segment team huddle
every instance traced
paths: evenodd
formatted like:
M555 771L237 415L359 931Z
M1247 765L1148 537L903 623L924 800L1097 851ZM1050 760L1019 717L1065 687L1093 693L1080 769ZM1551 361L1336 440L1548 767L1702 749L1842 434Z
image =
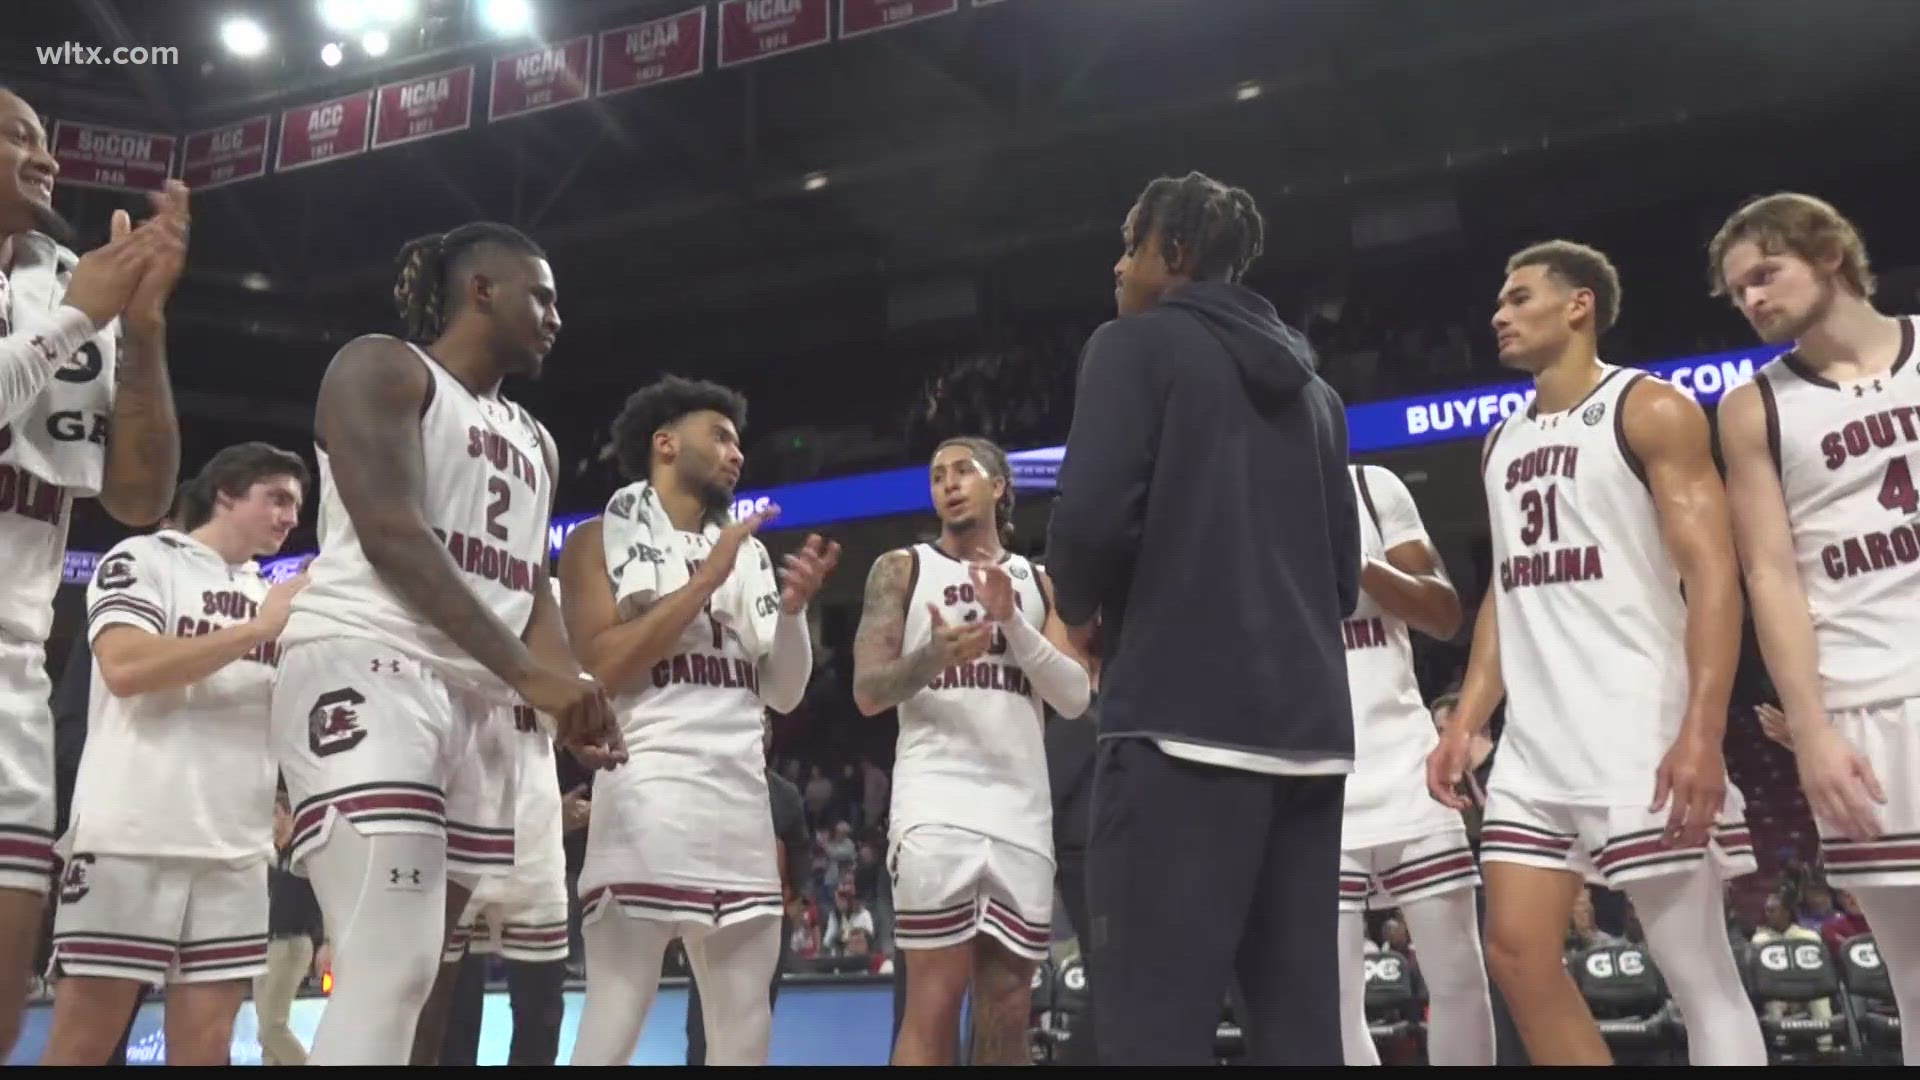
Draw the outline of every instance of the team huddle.
M315 482L299 455L255 442L223 450L175 493L180 446L164 360L165 305L187 254L188 192L173 184L139 226L117 211L109 243L81 257L47 199L55 169L34 111L0 91L0 168L46 180L0 198L0 533L13 569L0 591L0 1054L12 1050L43 908L53 892L56 999L45 1063L100 1064L112 1053L142 986L165 986L169 1062L223 1065L249 981L264 970L276 792L291 810L290 865L312 881L332 942L335 985L310 1048L312 1064L407 1064L444 1024L450 966L479 938L528 963L566 956L568 917L555 753L597 770L580 892L588 982L572 1063L622 1065L635 1053L671 942L681 941L701 993L711 1063L765 1064L788 875L769 814L763 722L800 705L814 665L807 609L840 560L840 545L813 534L777 562L757 534L779 508L733 517L748 403L735 390L669 376L631 395L613 428L623 487L548 560L559 456L547 428L499 390L504 377L536 377L561 328L556 279L540 247L509 227L479 222L408 244L394 293L405 336L363 335L332 358L315 404L319 553L298 576L270 586L255 560L279 552ZM1764 1064L1765 1049L1724 932L1723 881L1755 868L1740 792L1727 781L1721 751L1746 591L1833 877L1860 898L1902 1007L1920 1009L1920 920L1909 922L1919 821L1920 673L1896 644L1919 627L1920 502L1907 460L1920 400L1912 321L1875 312L1863 245L1839 212L1810 196L1778 195L1742 206L1711 244L1711 278L1767 342L1795 344L1720 406L1721 479L1706 413L1673 385L1599 360L1598 343L1621 309L1618 275L1597 250L1556 240L1512 257L1492 322L1501 361L1533 376L1533 403L1494 426L1481 456L1495 566L1452 721L1436 735L1413 676L1411 630L1451 638L1463 610L1405 485L1376 465L1351 468L1363 558L1361 599L1342 628L1356 730L1339 875L1342 1035L1348 1064L1378 1063L1364 1017L1363 912L1376 895L1402 909L1432 994L1430 1057L1435 1064L1493 1064L1492 973L1535 1063L1610 1060L1560 955L1570 911L1590 880L1627 893L1687 1024L1695 1064ZM895 1063L951 1064L969 997L975 1064L1025 1063L1030 978L1050 947L1055 868L1042 724L1085 722L1099 658L1061 623L1045 568L1009 550L1014 481L1005 452L984 438L951 438L932 455L928 484L941 535L874 562L856 647L855 701L864 716L898 709L888 860L908 990ZM101 558L87 591L86 633L94 658L88 737L65 833L55 836L45 648L74 499L95 498L135 535ZM1476 740L1504 701L1506 726L1485 793L1472 781ZM1477 859L1460 810L1486 809ZM1485 883L1485 945L1473 891Z

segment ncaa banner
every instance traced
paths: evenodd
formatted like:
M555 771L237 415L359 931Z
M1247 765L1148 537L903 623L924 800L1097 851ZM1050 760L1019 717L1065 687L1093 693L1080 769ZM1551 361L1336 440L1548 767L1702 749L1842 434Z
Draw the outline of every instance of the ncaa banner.
M829 40L830 0L724 0L719 6L719 66L723 68L755 61L823 44Z
M840 0L840 36L843 40L955 13L959 8L959 0Z
M540 111L585 99L588 94L588 73L592 48L592 36L583 35L563 43L501 56L494 60L490 84L488 122Z
M704 6L662 18L603 31L598 38L599 70L595 96L604 96L698 75L704 71L707 13Z
M373 148L379 149L464 130L471 124L474 66L468 65L404 81L382 85L377 92L373 139Z

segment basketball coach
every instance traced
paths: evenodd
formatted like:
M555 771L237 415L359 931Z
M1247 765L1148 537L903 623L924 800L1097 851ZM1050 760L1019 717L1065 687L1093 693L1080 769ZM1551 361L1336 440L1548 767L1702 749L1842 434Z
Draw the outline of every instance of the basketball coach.
M1087 882L1098 1001L1094 1024L1102 1065L1207 1065L1229 982L1240 984L1248 1065L1342 1065L1336 932L1343 789L1353 758L1353 731L1340 622L1356 605L1361 554L1342 402L1316 374L1309 344L1239 279L1262 248L1263 221L1248 193L1197 174L1153 181L1128 215L1116 274L1119 315L1087 341L1047 548L1059 612L1081 645L1104 653Z

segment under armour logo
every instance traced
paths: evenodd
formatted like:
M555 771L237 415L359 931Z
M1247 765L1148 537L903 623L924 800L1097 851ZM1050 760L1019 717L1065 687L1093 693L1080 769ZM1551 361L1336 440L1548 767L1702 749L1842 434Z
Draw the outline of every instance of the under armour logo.
M1857 397L1864 397L1866 393L1866 386L1862 385L1857 385L1853 387ZM1874 379L1871 384L1873 391L1880 393L1883 389L1880 379Z
M370 666L373 673L380 673L383 669L382 664L389 665L383 670L397 674L400 669L400 662L396 659L373 659Z
M403 871L394 867L390 872L390 884L395 885L401 884L404 876L408 883L416 886L422 884L422 872L418 869L413 869L409 871Z

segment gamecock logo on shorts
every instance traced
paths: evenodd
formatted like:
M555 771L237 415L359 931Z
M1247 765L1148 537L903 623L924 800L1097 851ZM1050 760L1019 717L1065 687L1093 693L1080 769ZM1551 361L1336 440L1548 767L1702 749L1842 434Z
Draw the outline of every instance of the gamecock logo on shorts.
M316 700L309 714L309 748L316 756L325 757L351 750L366 738L367 731L359 725L356 707L366 701L365 697L350 686L324 694Z
M93 854L79 853L72 856L66 863L61 881L60 902L64 904L76 903L87 895L90 890L91 871L95 858Z

